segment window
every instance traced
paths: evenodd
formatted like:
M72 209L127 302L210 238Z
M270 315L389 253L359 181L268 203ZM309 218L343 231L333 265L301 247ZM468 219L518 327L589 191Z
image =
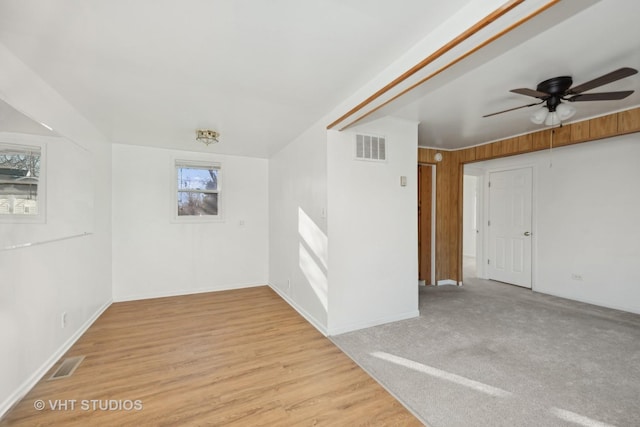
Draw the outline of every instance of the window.
M210 219L221 219L221 169L220 164L200 162L176 160L175 164L176 196L174 207L175 218L179 220Z
M0 218L13 220L18 219L31 219L43 217L44 206L43 189L41 176L42 170L42 148L37 146L16 145L0 143Z

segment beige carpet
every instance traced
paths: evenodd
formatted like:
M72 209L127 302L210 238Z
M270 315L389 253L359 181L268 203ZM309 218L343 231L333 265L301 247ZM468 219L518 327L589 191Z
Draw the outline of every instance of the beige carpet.
M474 426L636 426L640 426L640 316L531 292L526 289L490 281L467 279L465 286L421 287L420 292L420 317L332 337L333 341L395 395L426 423L433 427Z

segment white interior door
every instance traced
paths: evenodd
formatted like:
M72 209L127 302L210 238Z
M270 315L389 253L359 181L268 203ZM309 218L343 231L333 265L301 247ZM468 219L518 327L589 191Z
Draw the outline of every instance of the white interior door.
M489 216L488 220L489 240L489 248L488 275L490 279L496 280L524 287L531 288L531 236L532 214L532 168L523 168L521 169L493 172L489 174Z

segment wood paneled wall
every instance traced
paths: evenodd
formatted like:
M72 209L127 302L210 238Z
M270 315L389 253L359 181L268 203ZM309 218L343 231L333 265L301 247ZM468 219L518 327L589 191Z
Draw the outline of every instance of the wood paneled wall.
M569 145L632 133L640 132L640 108L634 109L575 123L552 129L547 129L474 147L452 151L444 151L428 148L418 148L418 163L436 164L436 280L449 280L462 281L462 202L463 164L548 149L552 142L554 147ZM435 162L434 155L439 152L444 158L439 162Z

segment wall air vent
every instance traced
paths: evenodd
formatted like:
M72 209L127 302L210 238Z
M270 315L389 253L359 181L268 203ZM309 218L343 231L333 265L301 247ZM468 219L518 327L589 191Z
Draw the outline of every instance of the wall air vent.
M356 137L356 159L360 160L381 161L386 161L386 142L384 137L380 136L357 134Z

